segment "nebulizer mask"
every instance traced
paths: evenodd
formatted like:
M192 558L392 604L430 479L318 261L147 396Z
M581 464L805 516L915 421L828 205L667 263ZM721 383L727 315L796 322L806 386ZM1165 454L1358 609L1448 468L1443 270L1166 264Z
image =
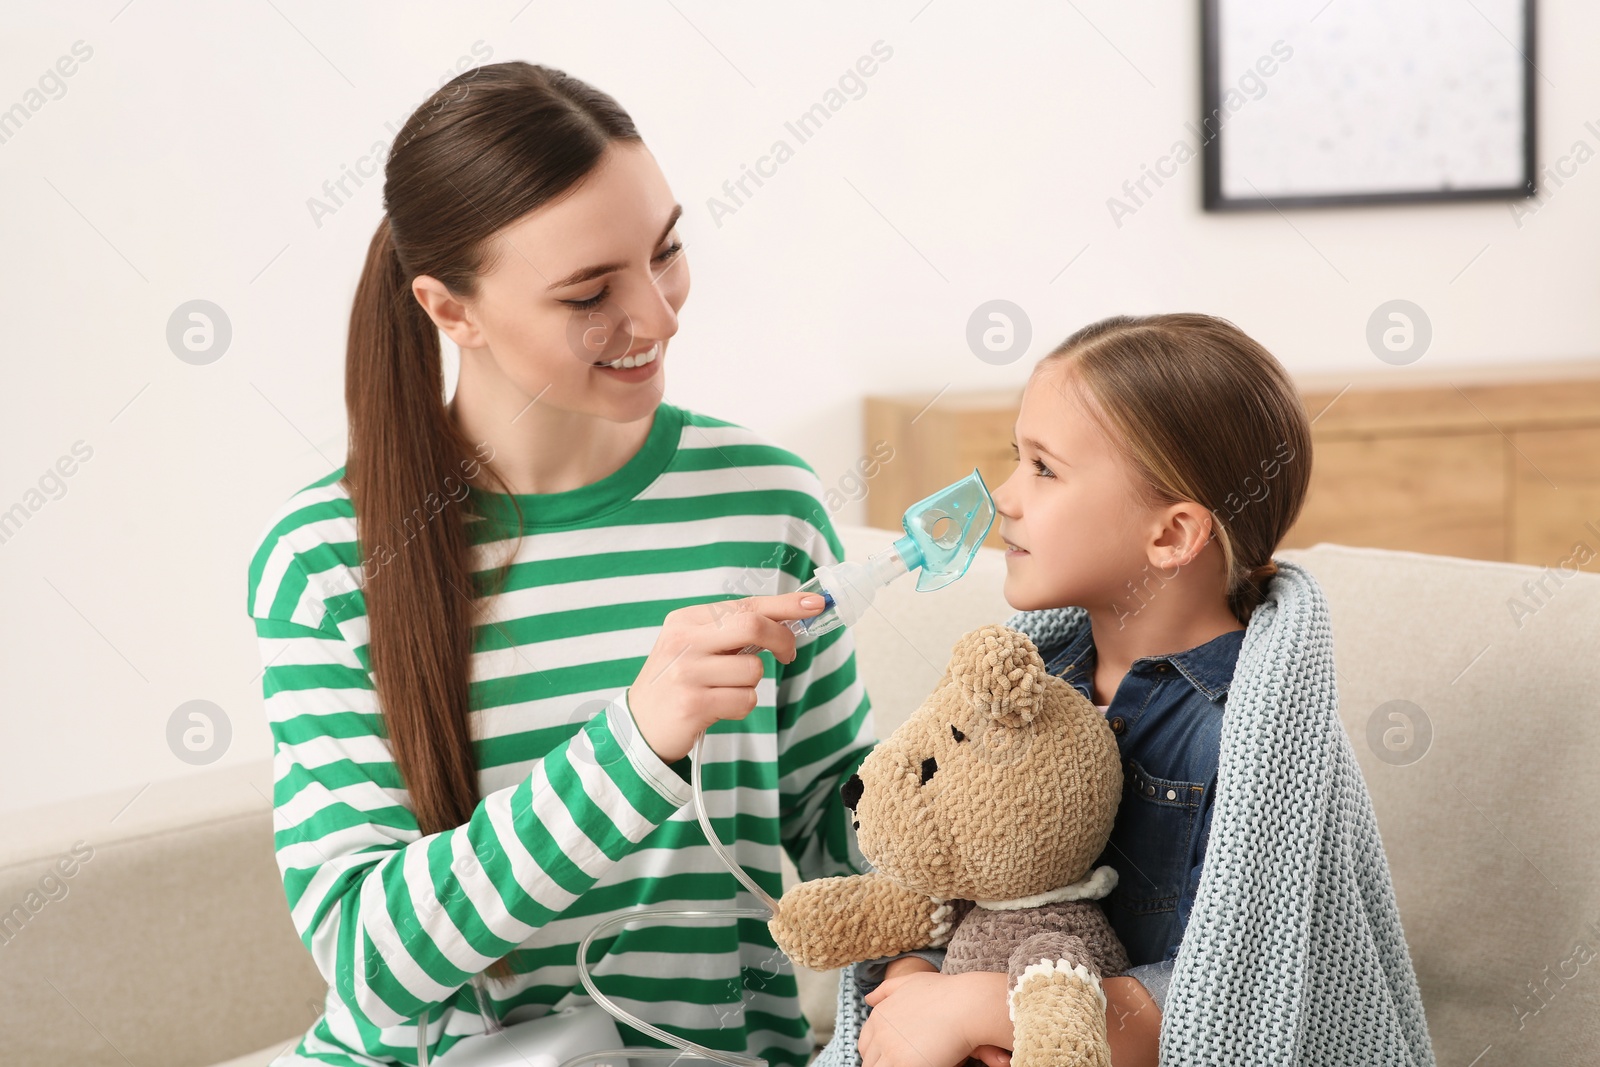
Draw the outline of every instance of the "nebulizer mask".
M663 906L644 908L601 920L579 944L575 960L580 980L594 1003L571 1007L522 1023L502 1027L494 1019L481 983L474 983L490 1033L461 1040L434 1067L495 1067L514 1064L535 1067L579 1067L590 1063L606 1067L638 1067L639 1061L656 1059L716 1062L731 1067L769 1067L764 1059L706 1047L669 1033L635 1016L599 991L585 964L591 943L643 919L724 919L746 917L768 920L778 915L779 903L749 876L725 848L706 815L701 786L702 749L707 735L702 731L692 749L691 782L697 817L708 844L744 887L765 905L759 908L680 909ZM918 592L947 587L966 573L994 520L994 502L977 469L969 475L910 506L903 516L904 537L863 561L822 566L799 591L821 594L825 607L817 616L784 622L801 640L813 638L862 619L879 589L905 574L916 571ZM621 1047L620 1032L601 1010L672 1047ZM428 1065L425 1027L419 1027L418 1063ZM747 646L742 653L756 653L760 646Z

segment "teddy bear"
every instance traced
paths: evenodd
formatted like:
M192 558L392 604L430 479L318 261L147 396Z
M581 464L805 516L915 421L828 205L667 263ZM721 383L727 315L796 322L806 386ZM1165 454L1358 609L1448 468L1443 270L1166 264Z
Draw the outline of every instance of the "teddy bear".
M1008 1006L1013 1022L1013 1067L1110 1067L1101 979L1126 972L1130 961L1098 902L1116 885L1116 868L1094 865L1106 846L1122 794L1123 772L1115 737L1103 714L1067 682L1050 674L1028 635L1001 625L987 625L960 637L936 689L899 729L878 744L841 788L869 873L804 881L785 891L768 926L777 945L801 966L825 970L924 947L946 947L942 972L997 971L1008 974Z

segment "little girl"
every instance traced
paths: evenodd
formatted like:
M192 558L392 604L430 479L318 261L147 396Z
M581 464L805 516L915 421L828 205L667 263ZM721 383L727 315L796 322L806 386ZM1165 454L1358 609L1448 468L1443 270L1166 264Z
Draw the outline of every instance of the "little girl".
M1049 671L1070 683L1105 712L1123 758L1124 792L1109 843L1096 864L1116 868L1118 882L1102 903L1134 966L1126 976L1106 978L1107 1030L1115 1067L1156 1062L1162 1000L1197 891L1208 842L1223 714L1245 628L1276 568L1271 555L1300 512L1311 463L1309 420L1288 373L1268 351L1229 323L1200 313L1109 318L1080 329L1038 363L1025 389L1016 426L1017 468L994 492L1007 563L1006 600L1021 612L1080 604L1090 624L1064 643L1039 647ZM968 1052L995 1067L1010 1059L1006 974L933 975L940 952L931 950L858 966L869 1012L859 1041L864 1067L923 1062L910 1051Z

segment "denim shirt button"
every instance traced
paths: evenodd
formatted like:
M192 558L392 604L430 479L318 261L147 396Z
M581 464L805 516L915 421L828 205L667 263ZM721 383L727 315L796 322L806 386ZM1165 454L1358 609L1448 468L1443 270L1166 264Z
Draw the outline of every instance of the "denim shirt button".
M1110 725L1114 733L1120 736L1126 731L1126 725L1124 719L1120 716L1116 716L1111 720Z

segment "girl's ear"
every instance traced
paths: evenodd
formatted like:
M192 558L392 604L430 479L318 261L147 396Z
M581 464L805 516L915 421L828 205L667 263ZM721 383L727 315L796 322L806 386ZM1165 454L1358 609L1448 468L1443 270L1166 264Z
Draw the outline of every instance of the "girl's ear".
M960 688L966 699L979 713L1006 727L1019 728L1032 721L1041 698L1047 673L1036 647L1026 634L998 624L990 624L964 635L955 645L946 673Z
M1157 513L1160 524L1147 550L1150 566L1162 570L1192 563L1209 541L1215 529L1215 517L1210 511L1194 501L1180 501L1166 507Z

